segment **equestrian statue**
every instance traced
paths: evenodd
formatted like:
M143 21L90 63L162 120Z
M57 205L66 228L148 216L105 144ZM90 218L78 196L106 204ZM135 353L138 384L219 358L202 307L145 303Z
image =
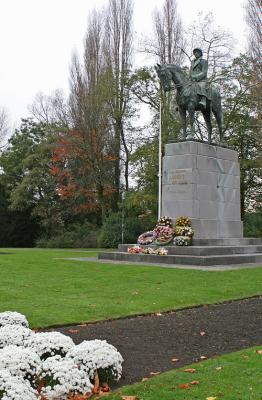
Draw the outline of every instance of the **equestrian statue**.
M211 143L212 133L212 128L211 117L213 111L218 127L220 142L221 144L223 140L223 132L222 127L223 119L221 103L221 97L219 91L208 83L207 77L208 67L208 61L202 58L203 54L202 50L200 48L196 48L192 51L195 57L191 63L189 78L179 66L171 64L167 64L161 65L157 64L155 68L162 84L164 91L168 91L172 89L171 81L173 81L177 91L176 100L182 123L183 133L183 138L185 141L188 137L187 132L187 122L186 117L188 111L190 126L190 138L193 138L195 133L194 124L194 117L195 111L201 111L207 127L208 135L208 143Z

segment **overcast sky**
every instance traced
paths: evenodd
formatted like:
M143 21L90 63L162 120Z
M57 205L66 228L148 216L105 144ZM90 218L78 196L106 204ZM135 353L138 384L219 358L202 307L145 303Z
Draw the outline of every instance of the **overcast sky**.
M0 105L8 110L12 123L19 124L20 118L28 116L27 106L31 104L36 93L41 91L45 94L50 94L55 88L63 88L66 94L68 89L69 66L72 54L76 48L81 54L82 44L86 29L88 12L95 7L100 7L107 4L107 0L0 0L0 35L1 51L0 74ZM177 0L179 13L185 26L189 25L201 11L205 14L211 11L214 15L216 23L224 29L230 30L233 34L237 41L237 51L245 50L245 35L246 29L243 5L246 0ZM134 0L134 28L139 36L150 33L152 26L152 13L156 7L160 8L165 0Z

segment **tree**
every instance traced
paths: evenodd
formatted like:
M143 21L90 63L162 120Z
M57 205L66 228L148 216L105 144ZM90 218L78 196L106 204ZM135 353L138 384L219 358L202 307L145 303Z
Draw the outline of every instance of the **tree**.
M0 219L1 223L0 236L0 247L30 247L34 245L36 239L39 234L39 225L37 220L31 216L31 211L29 208L25 210L21 211L14 210L10 210L9 205L9 198L7 192L3 183L2 182L2 175L0 175Z
M241 170L241 180L240 185L241 199L241 214L243 219L247 211L254 210L259 206L261 197L262 161L261 157L262 151L261 126L258 119L257 104L253 96L252 87L253 89L253 69L252 60L247 56L242 54L237 58L233 60L232 65L227 68L226 75L228 79L224 81L225 103L225 117L226 139L228 144L232 146L238 151Z
M0 108L0 146L6 138L10 130L9 117L7 112L5 108L1 107Z
M36 123L30 119L23 119L20 129L17 129L9 141L7 146L0 158L0 163L2 170L1 181L4 186L8 201L9 209L21 212L25 212L31 215L33 219L37 217L48 236L51 235L53 231L62 220L62 208L59 204L56 181L51 174L51 154L52 144L54 137L48 126L42 123Z
M77 56L73 57L71 69L71 90L69 103L72 123L72 129L62 135L59 140L56 155L57 160L60 164L60 178L63 171L68 175L68 179L63 181L63 188L71 184L73 179L78 188L78 192L69 190L67 196L75 195L78 211L93 210L100 211L102 222L113 202L112 198L117 189L115 185L114 174L114 165L116 161L114 135L112 124L110 104L112 87L109 86L110 72L106 63L104 48L104 32L105 17L104 12L93 11L89 17L85 42L84 61L82 66ZM77 192L79 195L76 200Z
M260 73L262 73L261 67L262 53L262 0L247 0L246 9L246 16L247 22L249 29L249 51L252 58L255 62L260 64Z
M114 159L110 152L110 148L102 137L98 137L96 130L89 129L84 132L82 131L70 130L66 133L60 135L56 144L53 149L52 166L51 173L56 179L58 187L58 193L62 201L66 201L69 205L72 214L79 214L86 215L92 213L100 215L97 222L100 223L106 218L107 214L111 207L111 198L114 191L114 187L112 183L112 166Z
M252 84L252 94L257 105L258 116L260 125L262 122L262 98L261 94L262 90L262 0L247 0L246 9L246 17L249 30L248 45L249 43L248 51L253 65Z
M49 96L44 95L42 92L37 93L32 104L28 107L31 114L35 120L41 123L48 125L56 126L60 128L64 128L70 126L70 118L68 105L62 90L57 89Z
M161 64L176 64L181 65L184 57L183 50L185 44L185 40L182 22L177 10L177 4L176 0L165 0L163 5L162 10L156 9L153 16L153 25L154 33L153 38L146 38L144 42L144 51L153 56L155 60Z
M178 13L176 0L165 0L165 1L161 10L157 9L153 16L153 27L154 33L152 39L146 39L144 45L144 51L154 57L155 62L162 64L173 64L182 65L184 58L183 50L185 46L185 37L181 19ZM178 116L175 110L175 96L173 92L165 93L161 90L161 121L164 143L166 143L168 139L176 139L178 135L179 129ZM157 112L159 115L159 107ZM159 95L159 88L158 90L158 97Z
M128 145L126 134L126 122L129 117L131 112L130 107L130 95L129 76L132 64L133 36L133 4L131 0L109 0L109 5L106 16L104 49L106 56L106 63L109 73L109 80L111 88L110 106L113 125L114 137L114 154L115 158L114 177L116 191L115 196L115 206L118 202L120 197L121 156L123 150L124 158L124 172L125 190L129 190L129 165L130 151Z

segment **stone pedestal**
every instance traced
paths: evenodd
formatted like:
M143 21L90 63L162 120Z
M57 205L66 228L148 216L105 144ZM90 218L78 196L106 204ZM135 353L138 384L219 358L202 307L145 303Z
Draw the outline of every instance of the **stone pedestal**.
M192 226L195 232L195 238L206 238L210 239L225 238L243 238L243 225L240 219L240 171L237 152L233 150L222 147L194 141L186 141L175 143L167 144L165 148L165 155L163 159L162 204L162 215L166 215L170 217L174 220L178 217L183 215L189 217L192 221Z

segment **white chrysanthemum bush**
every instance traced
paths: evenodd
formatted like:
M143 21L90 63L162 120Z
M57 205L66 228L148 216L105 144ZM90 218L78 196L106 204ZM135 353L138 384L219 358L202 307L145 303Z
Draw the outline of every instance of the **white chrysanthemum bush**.
M31 387L29 382L25 380L18 376L12 376L8 370L0 370L0 399L7 400L35 400L38 392Z
M55 356L49 358L43 362L39 372L39 376L40 382L44 382L44 386L40 393L49 399L57 398L62 399L67 399L68 394L72 394L74 395L79 393L83 394L92 392L93 386L90 381L85 371L79 368L77 364L76 365L72 359L66 359L59 356Z
M23 326L27 328L29 328L29 324L25 316L24 315L17 312L5 311L7 312L4 312L0 313L0 327L2 327L6 325L18 325Z
M108 382L111 380L119 380L121 376L122 372L122 365L123 359L121 355L114 346L110 345L104 340L91 340L89 341L84 341L80 344L73 347L67 354L66 358L72 358L80 367L82 369L86 370L91 380L94 381L96 371L98 371L100 379L104 382Z
M31 336L35 334L29 329L19 325L6 325L0 328L0 349L3 348L8 345L24 346L25 341Z
M24 379L29 381L32 386L34 386L36 378L37 369L41 362L40 357L31 349L20 346L9 345L0 350L0 370L7 370L14 376L18 376Z
M58 332L44 332L42 333L36 333L32 335L25 340L24 345L32 349L40 356L41 360L45 360L50 357L57 355L64 357L67 353L74 345L73 340L69 337Z
M37 399L41 400L68 399L73 399L80 395L88 395L88 398L97 392L97 382L107 383L111 380L119 380L121 376L123 358L116 348L103 340L84 341L76 346L70 337L57 332L36 333L29 329L27 319L21 314L14 312L0 313L0 400L28 400Z

